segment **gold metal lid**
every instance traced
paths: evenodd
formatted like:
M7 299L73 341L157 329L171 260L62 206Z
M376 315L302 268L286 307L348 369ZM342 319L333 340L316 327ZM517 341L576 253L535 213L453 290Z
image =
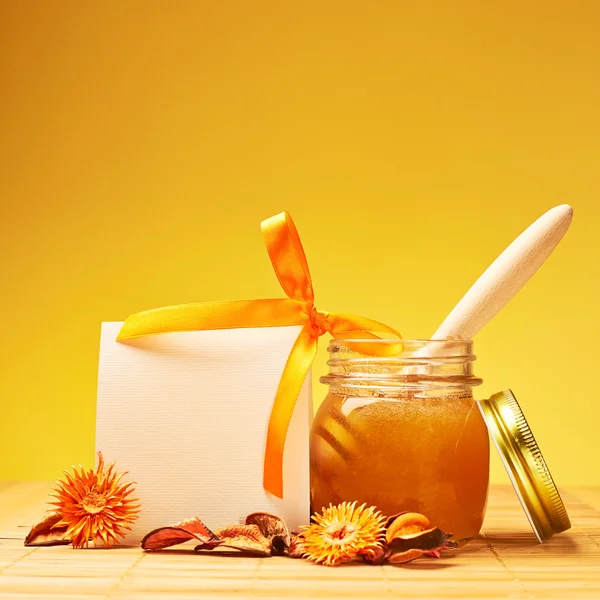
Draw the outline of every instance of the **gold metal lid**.
M487 425L490 436L495 444L530 523L540 543L555 534L569 529L571 524L564 505L544 459L519 405L511 390L505 390L492 396L487 400L478 401L478 406Z

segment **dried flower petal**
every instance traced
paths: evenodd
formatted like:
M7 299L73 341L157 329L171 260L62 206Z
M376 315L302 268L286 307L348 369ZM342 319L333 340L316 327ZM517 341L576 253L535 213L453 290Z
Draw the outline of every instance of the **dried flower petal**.
M386 542L382 551L371 556L363 556L364 560L370 564L381 564L387 561L393 564L403 564L424 556L439 558L445 548L458 547L456 543L449 540L450 535L443 532L439 529L431 526L429 519L422 514L405 511L389 517L386 522Z
M271 541L262 534L258 525L233 525L213 532L205 526L199 518L195 517L168 527L159 528L147 534L142 541L142 548L146 550L159 550L195 539L201 542L193 549L198 550L212 550L218 547L232 548L244 552L262 556L271 556Z
M38 523L33 526L26 538L24 544L26 546L43 546L66 545L71 543L70 538L66 537L67 525L59 525L62 519L62 514L58 511L54 511L49 513Z
M380 565L387 561L391 554L391 552L386 545L373 549L368 552L363 552L361 555L362 559L367 563L373 565Z
M439 557L443 549L456 545L448 540L451 534L446 534L438 528L432 527L428 518L421 514L410 512L403 512L388 518L386 525L386 545L388 549L388 561L393 564L402 564L423 556Z
M455 549L459 547L458 543L449 539L447 539L444 545L440 547L430 551L425 552L424 554L429 557L436 558L440 558L443 550L450 549ZM446 534L449 536L452 534Z
M263 536L269 540L271 545L271 552L277 554L282 554L289 545L291 540L289 531L284 521L280 517L264 512L256 512L246 516L246 525L254 524L258 526Z
M196 539L204 543L209 543L218 539L213 532L206 527L198 517L194 517L171 526L156 529L147 534L143 539L140 546L145 550L161 550L168 547L186 542L192 539Z
M290 543L287 549L287 555L292 558L302 558L305 552L304 545L304 539L302 534L297 534L292 536Z
M394 518L388 519L388 523L386 531L386 539L389 544L396 536L398 536L421 532L432 527L429 519L420 513L408 512L398 514Z
M417 549L412 549L403 552L399 552L393 553L388 557L388 562L394 564L404 564L412 561L423 556L425 551Z
M230 548L260 556L271 556L271 542L262 534L260 528L256 525L252 524L250 525L232 525L216 531L218 543L214 542L203 543L195 548L197 550L209 550L218 546Z

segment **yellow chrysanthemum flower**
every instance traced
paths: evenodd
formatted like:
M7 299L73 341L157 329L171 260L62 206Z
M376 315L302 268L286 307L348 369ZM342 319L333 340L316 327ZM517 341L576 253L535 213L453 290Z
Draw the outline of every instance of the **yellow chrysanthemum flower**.
M333 566L353 560L357 555L372 554L381 549L384 535L385 517L373 507L369 507L365 504L358 506L356 502L352 503L345 502L337 506L330 505L322 514L313 515L313 524L304 527L301 536L301 544L304 558L329 566Z

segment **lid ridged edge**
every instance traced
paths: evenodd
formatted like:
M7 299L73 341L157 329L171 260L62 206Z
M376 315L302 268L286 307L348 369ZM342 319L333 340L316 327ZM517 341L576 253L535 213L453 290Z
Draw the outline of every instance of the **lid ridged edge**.
M554 510L552 515L547 515L552 522L554 533L559 533L570 528L571 524L563 502L534 436L514 395L510 389L503 391L505 401L512 411L515 418L515 422L524 443L530 453L537 468L540 480L543 485Z

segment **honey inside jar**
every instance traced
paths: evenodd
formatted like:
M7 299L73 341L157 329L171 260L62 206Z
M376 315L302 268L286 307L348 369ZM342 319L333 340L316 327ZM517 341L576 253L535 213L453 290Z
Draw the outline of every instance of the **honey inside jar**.
M489 444L486 426L472 397L471 388L482 381L472 376L471 365L473 361L471 342L403 341L402 351L394 356L368 356L354 351L352 343L334 339L330 347L330 374L320 380L330 385L330 391L318 410L311 431L311 503L313 511L320 511L322 507L346 501L365 502L378 508L387 516L406 511L422 513L443 530L453 533L455 540L465 541L477 535L482 525L487 497L489 466ZM428 357L418 356L428 342Z

